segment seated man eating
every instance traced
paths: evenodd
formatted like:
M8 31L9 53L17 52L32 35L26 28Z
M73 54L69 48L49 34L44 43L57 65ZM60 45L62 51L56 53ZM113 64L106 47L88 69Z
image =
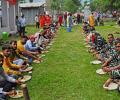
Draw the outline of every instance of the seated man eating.
M25 67L21 65L21 66L14 64L10 61L10 59L11 49L9 45L3 45L2 48L2 53L1 54L3 55L4 59L3 64L3 68L6 74L14 76L19 75L21 74L20 69L24 68Z
M17 41L14 41L14 40L10 42L11 50L12 53L11 54L10 58L11 62L13 62L15 64L20 65L20 66L25 64L26 63L27 65L28 60L29 59L25 57L18 52L17 47ZM25 61L24 62L24 60L25 60Z
M43 36L44 32L44 30L40 31L42 32L37 32L35 35L36 38L35 39L36 46L41 47L44 49L45 49L49 42L49 39L47 39Z
M108 60L103 64L103 70L107 72L110 72L111 76L105 83L105 86L108 87L111 82L116 79L120 80L120 41L116 42L116 51L112 50L114 51L110 51L110 55Z
M34 45L35 39L36 37L33 35L31 35L27 41L25 45L25 49L29 51L35 52L39 54L41 50L40 51L41 48L36 46L35 43Z
M27 36L24 36L20 39L22 40L17 41L17 49L19 52L21 54L28 58L30 65L32 63L33 59L38 61L42 60L38 57L34 55L39 54L37 52L33 52L26 50L25 46L23 45L25 45L27 40L28 40Z
M14 91L12 91L13 87L16 87L16 85L22 83L18 80L14 79L14 78L9 76L6 74L5 73L2 67L3 66L3 62L4 58L0 53L0 100L7 100L7 95L10 95L14 93Z

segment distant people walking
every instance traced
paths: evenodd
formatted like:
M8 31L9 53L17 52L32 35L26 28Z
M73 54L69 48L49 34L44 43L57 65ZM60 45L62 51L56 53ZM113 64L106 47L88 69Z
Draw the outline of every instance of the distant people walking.
M39 28L39 24L40 26L39 21L39 16L37 14L35 17L36 28Z
M26 20L23 14L20 19L20 36L25 36L25 32Z

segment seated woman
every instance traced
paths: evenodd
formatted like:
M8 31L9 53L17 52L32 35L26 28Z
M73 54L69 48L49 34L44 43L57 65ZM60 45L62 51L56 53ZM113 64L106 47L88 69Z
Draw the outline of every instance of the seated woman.
M108 60L102 65L104 66L102 66L104 71L109 72L110 72L111 75L109 79L105 82L105 86L108 87L111 82L115 80L115 79L120 80L120 42L119 40L116 44L116 52L115 50L111 50L110 52L110 56Z
M2 67L3 66L3 62L4 58L1 54L0 56L0 78L1 76L0 81L0 100L7 100L7 95L12 95L14 92L12 89L16 87L16 85L22 83L18 80L14 79L14 78L9 76L6 74L5 73Z

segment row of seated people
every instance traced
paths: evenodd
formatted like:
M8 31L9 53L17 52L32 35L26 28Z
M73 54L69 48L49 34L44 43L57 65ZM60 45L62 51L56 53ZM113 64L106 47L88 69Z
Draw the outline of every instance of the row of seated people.
M14 90L18 84L19 85L22 84L22 81L18 78L21 77L25 74L23 73L27 73L30 72L25 70L28 66L32 64L32 62L39 63L41 62L41 59L40 54L45 52L47 47L51 42L55 36L56 32L58 28L56 24L52 25L51 23L51 26L44 26L43 30L42 30L39 32L35 33L35 34L28 37L26 36L22 36L20 40L16 41L16 40L9 41L9 44L4 44L0 53L0 100L7 100L8 96L14 94L13 88Z
M90 47L89 50L96 58L102 62L102 66L101 67L102 71L109 74L110 76L108 80L106 81L104 85L106 88L107 90L107 88L110 84L112 82L116 82L119 86L120 84L120 38L114 38L114 35L112 34L108 34L108 41L105 40L98 32L94 31L87 30L87 32L85 28L83 28L83 30L85 33L86 40L87 44L89 44Z

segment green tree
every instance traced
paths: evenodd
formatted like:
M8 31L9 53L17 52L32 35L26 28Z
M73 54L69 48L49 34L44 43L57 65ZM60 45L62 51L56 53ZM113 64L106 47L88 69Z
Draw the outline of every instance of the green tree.
M101 11L105 11L110 10L112 13L112 10L120 10L120 0L92 0L90 4L90 6L92 10L96 10L97 9Z
M78 0L64 0L64 10L68 11L72 13L74 13L79 9L80 5L80 1Z
M61 8L61 0L52 0L51 5L51 9L54 10L58 11L58 13Z
M68 11L72 13L74 13L80 8L81 4L80 5L80 0L52 0L51 4L51 8L54 12L55 9L58 13L62 10Z
M75 5L77 6L81 6L80 1L81 0L72 0Z

